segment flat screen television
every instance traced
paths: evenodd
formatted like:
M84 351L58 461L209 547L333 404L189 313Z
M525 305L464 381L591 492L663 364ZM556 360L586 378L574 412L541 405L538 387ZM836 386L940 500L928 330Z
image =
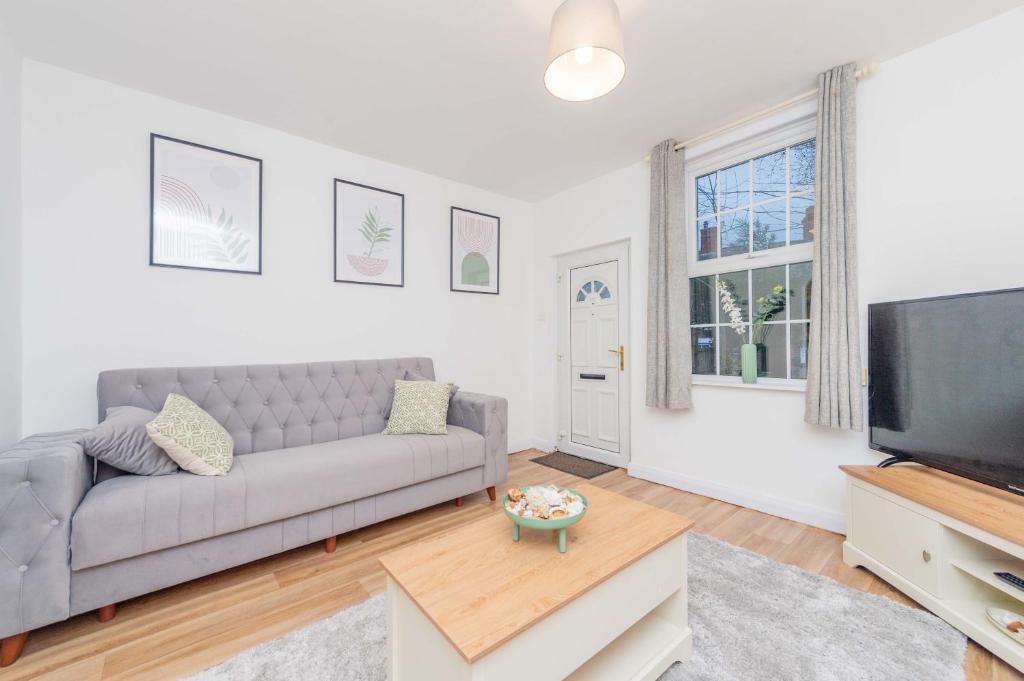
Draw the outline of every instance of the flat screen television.
M869 409L870 447L899 459L917 462L1024 495L1024 288L869 305Z

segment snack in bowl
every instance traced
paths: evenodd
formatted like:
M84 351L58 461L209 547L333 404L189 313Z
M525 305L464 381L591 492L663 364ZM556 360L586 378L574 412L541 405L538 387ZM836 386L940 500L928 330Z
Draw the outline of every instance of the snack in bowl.
M988 618L1005 634L1018 643L1024 645L1024 615L999 608L988 608L986 611Z
M525 486L521 488L511 487L502 500L503 510L513 523L513 540L518 542L520 538L520 527L524 526L532 529L553 530L557 532L560 552L565 553L567 548L566 528L581 520L586 511L588 502L585 496L575 490L549 485L545 486Z
M515 513L521 517L542 519L563 518L577 515L583 512L585 505L578 495L569 490L559 488L554 485L530 487L524 492L518 488L511 488L508 493L509 503L505 505L511 512Z

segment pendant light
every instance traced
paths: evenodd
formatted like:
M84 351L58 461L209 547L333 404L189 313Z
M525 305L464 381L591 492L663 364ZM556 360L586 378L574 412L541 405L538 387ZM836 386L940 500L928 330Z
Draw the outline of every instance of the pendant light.
M544 80L546 88L555 96L568 101L584 101L596 98L608 93L620 83L625 73L623 43L619 11L614 0L565 0L557 9L552 19Z

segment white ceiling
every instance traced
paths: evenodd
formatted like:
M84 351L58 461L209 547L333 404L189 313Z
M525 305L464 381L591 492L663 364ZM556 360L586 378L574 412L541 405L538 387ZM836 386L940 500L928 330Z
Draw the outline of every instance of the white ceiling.
M547 94L542 81L548 20L560 0L70 0L3 0L0 17L28 57L522 199L537 200L640 159L653 144L666 137L689 138L813 87L815 73L843 62L887 59L1019 5L1019 0L621 0L627 71L621 87L601 99L580 103L562 102Z

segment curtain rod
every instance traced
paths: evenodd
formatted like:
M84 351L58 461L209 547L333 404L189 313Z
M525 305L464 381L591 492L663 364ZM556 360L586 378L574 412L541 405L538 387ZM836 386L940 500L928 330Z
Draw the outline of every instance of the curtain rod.
M793 105L816 97L818 93L817 88L802 93L757 112L675 145L673 150L678 151L728 131L769 115ZM878 62L872 62L855 70L854 77L859 80L869 77L877 73L879 67ZM645 162L650 160L649 154L644 157Z

